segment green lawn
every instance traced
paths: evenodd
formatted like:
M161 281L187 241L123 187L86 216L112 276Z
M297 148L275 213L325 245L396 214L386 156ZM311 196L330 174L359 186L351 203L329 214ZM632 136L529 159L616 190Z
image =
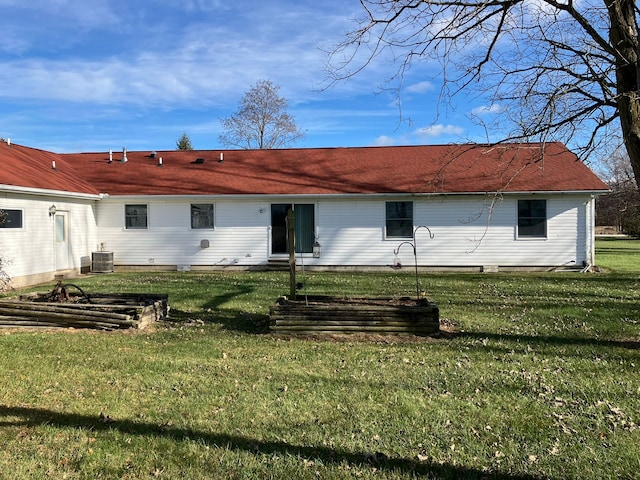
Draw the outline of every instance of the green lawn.
M266 332L268 306L289 288L287 273L212 273L112 274L87 277L73 282L88 291L136 291L169 293L172 312L171 320L149 332L0 330L0 479L89 479L106 478L259 479L408 478L601 479L636 478L640 469L640 241L608 240L597 243L597 259L603 273L487 274L420 274L420 284L440 307L442 321L457 332L436 338L392 337L290 338ZM407 271L372 274L305 273L303 280L307 294L413 295L416 277Z

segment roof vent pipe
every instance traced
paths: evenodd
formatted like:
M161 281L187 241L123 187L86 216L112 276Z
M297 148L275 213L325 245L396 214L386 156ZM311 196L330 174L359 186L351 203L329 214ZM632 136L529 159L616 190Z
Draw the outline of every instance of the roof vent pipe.
M224 160L224 155L222 151L220 154L219 163L223 162Z
M126 147L123 147L123 155L121 161L122 163L126 163L128 161L127 156L127 152Z
M157 166L162 167L163 165L163 161L162 157L160 157L158 158L158 162Z
M55 170L56 170L56 161L54 160L52 160L52 169Z
M11 139L9 138L7 138L6 142L9 147L11 144Z
M111 148L109 150L109 158L108 163L112 163L113 161L113 152Z

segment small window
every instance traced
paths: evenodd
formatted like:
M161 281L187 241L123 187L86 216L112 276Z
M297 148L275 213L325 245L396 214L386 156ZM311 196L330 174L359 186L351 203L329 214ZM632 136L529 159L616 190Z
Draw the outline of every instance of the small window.
M55 232L56 242L60 243L66 241L66 237L65 218L63 215L55 215Z
M386 238L412 238L413 234L413 202L386 202Z
M22 210L14 209L0 209L0 228L8 228L21 229L23 226L23 214Z
M547 232L547 223L546 200L518 200L518 231L517 233L519 238L546 238Z
M146 204L137 204L133 205L125 205L125 229L145 229L148 227L147 206Z
M191 229L210 229L214 228L214 208L213 204L191 204Z

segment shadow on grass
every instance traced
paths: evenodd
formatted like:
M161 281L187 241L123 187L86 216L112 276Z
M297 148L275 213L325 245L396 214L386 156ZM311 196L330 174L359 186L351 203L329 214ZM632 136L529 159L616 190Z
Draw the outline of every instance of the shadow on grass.
M254 314L243 311L235 310L224 310L188 312L183 311L172 308L169 317L165 320L165 324L176 326L183 326L196 325L200 323L207 324L216 324L226 330L240 332L250 334L262 334L269 333L269 319L268 315L262 314Z
M33 426L46 425L62 428L73 428L100 431L116 430L131 435L165 437L177 442L196 439L212 447L217 447L246 452L256 455L277 455L297 457L301 459L315 459L327 464L340 464L344 463L366 467L373 467L382 471L409 473L444 479L479 479L534 480L542 478L528 475L515 475L500 473L490 473L471 468L428 462L422 462L410 459L389 457L380 453L350 451L333 448L302 445L292 445L282 441L265 441L237 435L209 433L148 423L140 423L127 420L112 420L105 422L98 417L69 413L61 413L46 409L26 407L15 407L0 405L0 426ZM2 419L1 417L19 417L19 419Z
M239 298L249 295L255 291L255 285L234 285L233 287L219 294L203 297L204 301L197 310L188 312L172 307L169 317L166 321L169 325L186 326L202 323L207 324L216 324L227 330L253 334L268 333L269 321L268 315L248 312L239 309L225 308L225 305L232 303Z

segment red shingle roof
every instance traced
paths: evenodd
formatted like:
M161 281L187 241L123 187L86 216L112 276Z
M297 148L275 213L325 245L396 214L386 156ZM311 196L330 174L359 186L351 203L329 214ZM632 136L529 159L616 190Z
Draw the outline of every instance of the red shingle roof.
M78 175L78 171L57 154L14 144L9 145L4 142L0 142L0 185L69 192L97 195L99 192L97 188ZM55 161L55 170L52 166Z
M0 142L0 184L80 193L122 195L284 194L297 195L404 193L446 193L564 191L605 191L609 188L572 153L561 143L492 146L468 145L332 148L266 150L197 151L158 151L155 159L147 152L127 152L128 163L121 163L122 152L113 152L113 162L109 163L109 152L93 153L59 154ZM163 165L158 167L158 157L162 157Z
M127 152L128 163L121 163L122 152L113 152L113 162L109 164L109 153L85 153L60 155L77 174L92 184L101 192L113 195L191 195L214 194L314 194L437 193L560 191L603 191L609 188L566 147L558 142L549 144L501 145L487 146L471 145L329 148L266 150L198 151L158 151L156 159L148 152ZM158 157L162 157L163 165L158 167Z

